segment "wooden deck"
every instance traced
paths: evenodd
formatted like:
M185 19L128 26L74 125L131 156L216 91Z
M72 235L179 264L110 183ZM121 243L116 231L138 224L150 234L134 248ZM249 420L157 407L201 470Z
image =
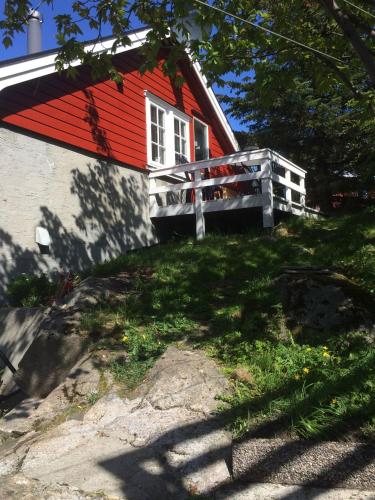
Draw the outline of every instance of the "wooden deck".
M291 213L298 216L311 217L318 217L319 213L315 210L305 206L305 181L306 171L270 149L263 149L255 151L241 152L221 157L159 169L150 172L150 217L155 218L168 217L191 214L196 214L196 234L198 239L202 239L205 234L205 213L258 207L262 207L263 221L263 227L274 227L274 210L278 210ZM238 174L217 177L217 167L232 165ZM194 190L194 202L186 202L186 194ZM214 199L206 199L208 191L211 197L222 194ZM232 184L236 184L236 189L230 189Z

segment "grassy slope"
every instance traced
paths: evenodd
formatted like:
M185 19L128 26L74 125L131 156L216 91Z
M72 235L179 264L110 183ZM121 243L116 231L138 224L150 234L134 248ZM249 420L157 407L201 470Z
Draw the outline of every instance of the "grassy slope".
M170 342L188 342L204 349L219 361L228 375L237 367L244 367L249 373L247 381L233 380L233 394L226 400L231 404L222 410L237 436L247 432L257 436L291 435L312 439L375 439L375 354L358 331L343 336L333 331L309 340L295 338L285 330L279 295L272 283L285 265L313 265L338 267L374 296L375 292L374 211L319 222L292 220L273 232L273 238L263 230L244 235L209 236L203 242L181 241L135 252L92 269L95 276L105 276L129 269L150 268L154 271L152 279L136 281L134 291L118 309L93 311L82 319L85 329L101 329L103 324L110 325L111 343L125 345L130 355L130 363L113 365L115 376L133 386Z

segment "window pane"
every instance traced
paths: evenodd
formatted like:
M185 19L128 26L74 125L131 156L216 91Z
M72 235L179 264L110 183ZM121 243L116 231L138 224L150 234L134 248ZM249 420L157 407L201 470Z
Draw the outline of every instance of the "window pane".
M158 109L158 115L159 125L163 127L164 127L164 111L160 109Z
M180 141L179 137L175 135L175 152L180 152Z
M153 105L151 105L151 120L153 123L157 123L157 108Z
M164 129L159 127L159 144L162 146L164 146Z
M165 162L165 152L164 148L160 147L159 150L159 162L162 164L166 163Z
M174 131L176 135L180 135L180 124L179 120L175 118L174 121Z
M181 137L185 138L186 136L186 124L183 122L181 122Z
M183 140L181 142L181 151L183 155L186 155L186 142L187 141Z
M158 146L156 144L152 144L152 160L154 161L158 161Z
M152 142L156 143L158 142L157 135L157 126L153 124L151 126L151 138Z

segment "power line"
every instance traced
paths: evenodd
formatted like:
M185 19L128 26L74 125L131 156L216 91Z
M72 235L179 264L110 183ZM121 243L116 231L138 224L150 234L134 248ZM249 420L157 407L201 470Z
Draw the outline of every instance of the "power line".
M257 24L253 22L240 17L234 14L228 12L218 7L209 4L201 0L193 0L197 3L215 10L240 21L250 25L256 28L266 32L283 39L289 42L299 46L305 49L319 54L325 57L336 61L342 64L346 65L346 63L339 59L334 56L330 55L319 50L304 44L301 42L297 41L263 26Z
M367 11L359 6L358 6L347 0L341 0L351 6L372 17L375 18L375 16L374 14Z

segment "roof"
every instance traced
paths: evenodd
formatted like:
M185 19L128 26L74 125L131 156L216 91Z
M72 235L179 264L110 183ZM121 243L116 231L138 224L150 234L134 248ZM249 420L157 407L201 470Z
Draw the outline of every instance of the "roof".
M0 92L6 88L27 81L45 76L56 72L55 64L55 60L58 53L58 49L54 49L7 60L0 63ZM227 119L212 89L208 86L199 64L195 61L192 66L209 99L227 136L234 149L238 150L239 146ZM146 42L146 38L151 28L140 28L127 33L131 43L126 46L120 46L116 48L114 55L126 52L142 46ZM104 37L99 40L92 40L84 43L85 50L97 53L104 52L111 49L115 39L113 36ZM77 60L71 64L78 67L81 63Z

